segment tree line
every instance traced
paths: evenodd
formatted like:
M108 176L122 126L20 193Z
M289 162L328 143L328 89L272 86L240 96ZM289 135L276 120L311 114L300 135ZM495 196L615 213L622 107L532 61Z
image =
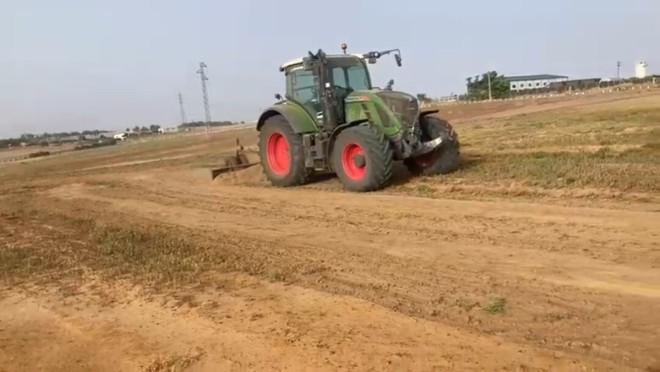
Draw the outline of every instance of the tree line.
M644 79L632 78L622 79L615 81L601 81L601 79L582 79L565 82L555 83L539 88L520 91L512 91L510 88L510 83L505 75L501 75L496 71L489 71L479 75L466 78L466 84L467 92L457 96L458 100L475 101L487 100L491 97L494 99L501 99L510 98L518 95L544 91L563 92L570 89L579 90L630 83L634 84L649 83L655 84L660 77L657 75L652 75ZM428 103L432 101L426 94L421 93L416 95L421 103ZM489 92L489 79L490 81L490 95Z
M458 98L460 99L475 100L488 100L492 94L492 99L500 99L509 97L511 92L509 82L504 75L500 75L495 71L490 71L479 75L467 78L467 93ZM490 81L490 94L489 91L489 79Z
M15 147L20 146L24 143L28 146L33 146L37 145L46 146L50 143L75 142L79 140L83 140L87 137L101 138L102 137L111 137L115 131L99 130L83 130L85 131L57 132L46 132L39 134L25 133L18 137L12 138L0 139L0 148ZM155 124L147 126L141 126L137 125L132 128L128 127L125 129L126 133L150 134L157 133L162 126ZM180 129L200 127L206 126L206 122L200 121L195 121L181 124L177 126ZM208 126L214 127L234 125L240 122L222 121L211 121ZM239 124L245 124L242 120Z
M467 92L456 97L460 100L485 100L489 99L489 87L488 78L490 74L490 93L493 99L498 99L510 97L511 93L509 83L504 75L500 75L495 71L490 71L479 75L466 78ZM433 101L427 94L423 93L417 94L417 99L422 103L429 103Z
M209 122L209 127L217 127L233 125L238 124L243 124L246 122L242 121L239 123L240 122L222 121L213 121ZM206 126L206 122L200 121L196 121L194 122L190 122L182 124L181 124L177 127L181 128L189 128L202 127Z
M0 139L0 148L15 147L25 144L27 146L33 146L37 145L46 146L50 143L72 142L83 139L87 136L100 137L104 137L104 133L108 133L108 131L102 130L85 130L83 131L61 132L55 132L51 133L45 132L41 134L37 134L27 133L23 134L19 137L13 138Z

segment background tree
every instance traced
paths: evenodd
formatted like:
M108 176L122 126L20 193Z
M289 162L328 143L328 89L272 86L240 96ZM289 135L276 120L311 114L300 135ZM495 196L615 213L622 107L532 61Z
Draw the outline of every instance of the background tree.
M467 78L467 98L477 100L485 100L489 98L488 77L490 74L490 80L492 96L493 99L498 99L507 98L510 94L510 86L504 75L500 75L495 71L489 71L480 76L478 75L473 78L471 77Z
M427 103L431 102L431 99L427 96L428 95L424 93L420 93L416 95L416 96L420 103Z
M190 122L177 126L180 128L187 128L202 127L206 126L206 123L201 121L197 121L199 122ZM211 127L216 127L233 125L234 123L230 121L213 121L209 123L210 128Z

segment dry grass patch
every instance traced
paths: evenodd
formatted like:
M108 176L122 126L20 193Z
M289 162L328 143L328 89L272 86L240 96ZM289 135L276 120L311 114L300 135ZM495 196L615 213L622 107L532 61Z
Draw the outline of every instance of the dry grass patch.
M32 282L50 282L65 278L78 277L91 272L102 278L131 280L138 283L160 286L172 283L198 284L204 272L242 272L271 281L292 282L299 275L304 275L314 263L270 255L263 242L220 234L216 234L213 240L182 227L136 223L128 224L121 221L100 222L93 216L72 216L55 208L41 210L27 201L28 196L17 196L13 200L0 206L0 280L13 284Z

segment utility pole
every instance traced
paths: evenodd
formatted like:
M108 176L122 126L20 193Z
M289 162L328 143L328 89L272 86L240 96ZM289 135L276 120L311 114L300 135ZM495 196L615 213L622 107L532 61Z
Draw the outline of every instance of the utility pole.
M621 67L622 64L619 60L617 63L617 79L620 79L620 75Z
M211 120L209 105L209 101L208 97L206 81L208 81L208 78L206 74L206 70L207 66L204 62L199 62L200 69L196 72L200 74L201 78L202 89L204 105L206 125L206 132L208 133Z
M181 93L178 93L178 97L180 108L181 117L182 121L182 124L186 124L187 122L182 95Z
M487 74L488 78L488 85L489 97L489 101L492 101L492 97L491 80L491 74L490 70Z

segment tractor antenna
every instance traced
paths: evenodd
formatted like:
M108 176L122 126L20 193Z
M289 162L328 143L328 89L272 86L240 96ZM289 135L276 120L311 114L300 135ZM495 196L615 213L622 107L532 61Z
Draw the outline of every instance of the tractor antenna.
M202 90L204 105L206 125L206 132L208 133L211 120L209 105L209 101L208 97L206 81L209 80L206 74L206 70L207 66L204 62L199 62L200 69L196 72L200 74L201 78Z
M186 124L187 122L182 95L179 91L178 96L178 98L179 102L182 124Z

